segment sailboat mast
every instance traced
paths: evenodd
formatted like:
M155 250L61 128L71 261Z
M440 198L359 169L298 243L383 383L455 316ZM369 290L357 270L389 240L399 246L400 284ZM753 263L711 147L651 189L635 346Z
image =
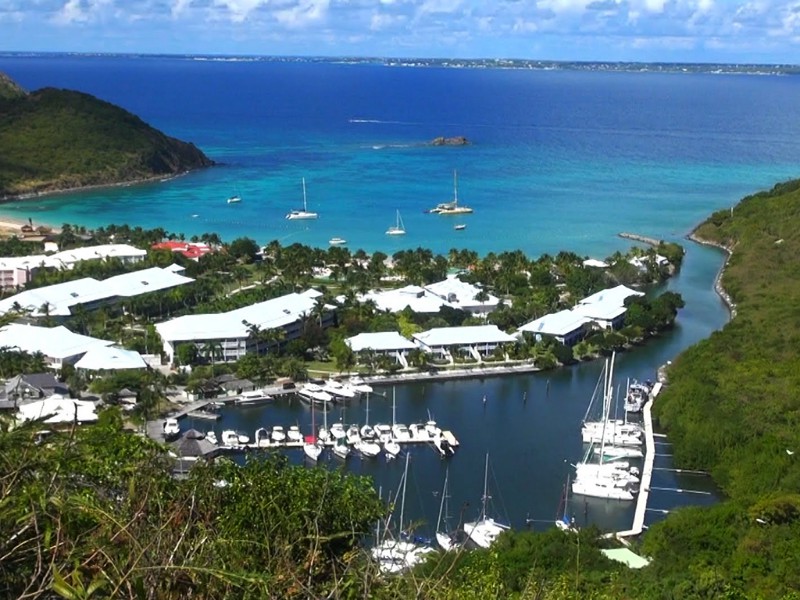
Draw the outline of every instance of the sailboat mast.
M303 196L303 200L304 212L307 212L306 188L304 176L302 179Z
M454 203L457 207L458 198L457 189L457 170L454 169Z
M396 402L395 387L393 387L392 408L392 425L393 429L396 423Z
M446 471L446 473L442 493L442 497L440 503L439 511L437 519L437 532L441 531L442 518L446 500L448 487L449 467Z
M489 456L487 452L485 460L484 490L482 501L482 508L481 519L485 519L487 513L488 493L488 462Z
M399 524L399 531L402 532L404 516L404 509L406 493L407 477L408 466L410 454L410 452L406 454L406 460L404 470L402 490L401 506Z

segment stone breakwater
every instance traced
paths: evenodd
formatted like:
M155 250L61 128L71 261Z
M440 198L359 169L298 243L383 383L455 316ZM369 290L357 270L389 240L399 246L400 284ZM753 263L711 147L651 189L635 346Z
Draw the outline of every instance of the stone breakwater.
M658 246L663 242L657 239L633 233L622 232L617 235L621 238L627 239L635 241L653 246Z
M730 248L724 245L701 238L693 232L687 236L687 239L699 244L714 247L722 250L726 253L726 257L715 278L714 283L714 288L727 307L729 311L731 319L735 318L737 314L737 308L735 303L727 292L722 284L722 280L723 276L733 252L733 248Z

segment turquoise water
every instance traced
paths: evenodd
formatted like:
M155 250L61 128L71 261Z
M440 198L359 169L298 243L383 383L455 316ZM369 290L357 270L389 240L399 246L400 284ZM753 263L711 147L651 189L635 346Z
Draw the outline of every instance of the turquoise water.
M423 245L441 253L458 246L485 252L519 248L533 255L565 249L601 258L630 245L615 235L622 230L677 241L713 210L730 206L742 196L796 175L800 148L800 78L786 77L389 68L327 64L219 63L162 58L0 57L0 68L28 88L52 85L82 89L128 108L168 133L193 141L222 165L168 181L4 204L0 212L44 222L95 225L121 222L193 234L213 230L228 239L245 234L263 243L272 239L325 246L332 236L346 237L351 248L387 251ZM428 411L463 441L450 465L453 513L466 503L465 517L473 518L481 497L483 455L490 452L498 513L517 527L553 519L569 464L582 454L578 428L601 367L596 361L556 372L512 377L397 386L399 421L426 420ZM682 294L686 302L675 330L618 360L618 379L654 377L656 368L724 324L728 316L713 290L713 279L723 259L718 251L686 243L689 249L681 273L666 285ZM407 512L430 523L435 517L446 464L427 447L414 451ZM309 409L295 401L227 412L218 428L240 428L252 435L258 427L275 424L311 426ZM632 504L572 499L579 522L594 522L605 528L628 528L632 518ZM396 488L403 465L354 458L345 468L372 476L384 491ZM453 169L459 172L459 198L476 212L459 220L422 213L451 196ZM653 486L713 490L709 482L658 470ZM310 208L321 213L317 222L286 222L283 214L302 203L302 177L306 178ZM712 501L716 496L661 494L650 495L653 508ZM474 142L469 147L433 148L423 143L439 135L464 135ZM390 419L389 400L376 396L371 405L371 421ZM400 239L383 235L393 220L400 209L408 234ZM334 412L331 417L364 422L365 406L356 402L344 415ZM227 205L224 200L236 191L244 198L241 205ZM462 232L452 230L457 221L469 225ZM667 456L658 458L657 466L670 466ZM648 512L648 522L664 516Z

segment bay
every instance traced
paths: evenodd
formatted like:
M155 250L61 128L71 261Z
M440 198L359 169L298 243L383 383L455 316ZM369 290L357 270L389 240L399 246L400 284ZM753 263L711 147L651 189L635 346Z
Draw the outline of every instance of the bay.
M733 205L741 196L796 175L800 150L800 79L794 77L686 74L407 68L327 63L251 61L241 62L200 61L185 57L29 56L1 55L0 69L30 90L49 85L82 90L125 107L171 135L194 142L221 165L168 181L40 198L0 205L2 214L54 224L66 222L95 226L116 222L194 234L214 230L226 239L248 234L262 244L272 239L324 246L333 235L347 238L350 247L388 252L422 245L440 253L461 246L483 252L519 249L531 255L569 250L600 258L631 245L615 235L622 230L678 241L710 212ZM493 503L515 527L546 525L555 515L569 465L582 453L578 427L602 366L596 361L557 371L521 376L396 386L398 421L409 423L427 419L429 413L463 442L456 456L446 463L425 446L413 450L407 513L430 524L435 520L445 468L449 462L453 516L474 517L481 500L483 457L491 456ZM665 286L681 293L686 301L675 329L618 359L617 380L654 377L656 368L723 325L728 317L712 286L723 257L717 250L689 245L683 270ZM310 409L295 401L228 411L215 429L234 428L248 432L273 424L310 426ZM630 527L632 504L572 501L577 520L615 529ZM371 476L385 493L397 486L403 464L353 458L345 468ZM422 212L452 196L452 171L459 171L459 199L476 213L458 221ZM708 481L657 470L652 486L715 491ZM282 216L302 201L301 178L307 179L309 208L321 214L317 222L287 222ZM664 491L650 495L654 509L715 500L716 495L674 496ZM390 388L370 400L370 422L390 420ZM469 137L467 147L431 147L426 143L439 135ZM364 401L328 416L363 423ZM408 234L399 240L383 235L400 209ZM669 445L660 445L657 466L670 466ZM224 203L235 190L244 200L239 206ZM453 231L456 221L468 224L464 231ZM648 523L664 516L649 512Z

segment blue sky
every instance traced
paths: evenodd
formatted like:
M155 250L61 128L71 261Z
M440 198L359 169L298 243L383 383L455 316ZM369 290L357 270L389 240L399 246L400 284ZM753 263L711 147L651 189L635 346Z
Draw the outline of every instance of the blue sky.
M800 63L800 0L305 0L0 0L0 51L26 51L120 52L411 57L512 58L594 60Z

